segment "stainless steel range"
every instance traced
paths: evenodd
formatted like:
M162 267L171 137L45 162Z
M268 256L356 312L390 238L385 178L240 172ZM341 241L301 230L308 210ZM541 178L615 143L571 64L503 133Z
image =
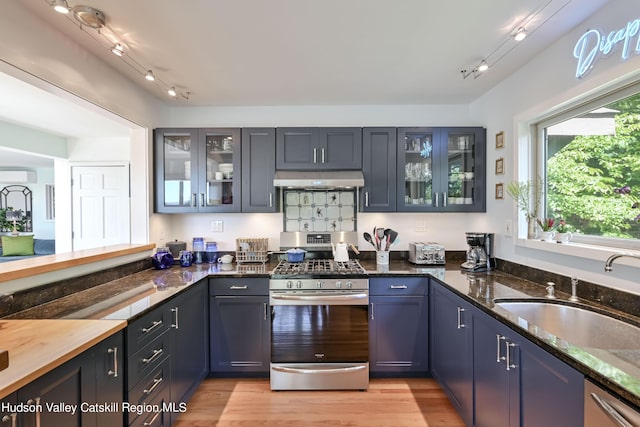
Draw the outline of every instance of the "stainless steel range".
M366 272L356 259L344 262L322 259L313 259L298 263L280 262L273 272L270 282L271 332L271 364L270 381L272 390L367 389L369 381L368 310L369 296Z

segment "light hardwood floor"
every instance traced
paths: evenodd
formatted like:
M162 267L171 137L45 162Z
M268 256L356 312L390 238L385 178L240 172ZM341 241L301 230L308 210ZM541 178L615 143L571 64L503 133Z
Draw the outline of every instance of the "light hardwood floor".
M186 412L179 417L173 427L246 426L365 426L406 427L429 426L465 427L463 423L449 402L445 394L434 379L372 379L368 391L270 391L268 379L205 379L188 403Z

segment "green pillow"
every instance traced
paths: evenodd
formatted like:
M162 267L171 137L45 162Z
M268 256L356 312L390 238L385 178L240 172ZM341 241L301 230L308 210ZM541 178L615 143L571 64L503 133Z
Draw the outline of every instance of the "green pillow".
M1 236L2 244L2 256L17 256L34 255L34 239L32 235L26 236Z

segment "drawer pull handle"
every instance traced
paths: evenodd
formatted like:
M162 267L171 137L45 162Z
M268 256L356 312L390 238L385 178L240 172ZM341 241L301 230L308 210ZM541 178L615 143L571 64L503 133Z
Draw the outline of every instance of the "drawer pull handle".
M458 307L457 308L457 329L460 329L465 327L464 322L463 324L462 314L465 310L464 308Z
M143 424L143 426L152 426L160 414L160 412L157 412L155 416L149 421L147 422L146 420Z
M370 318L371 320L375 320L374 315L374 303L372 303L374 302L370 303L371 309Z
M512 364L511 355L512 357L510 348L511 349L516 346L516 344L507 342L506 347L506 370L509 371L516 368L516 366L513 362Z
M163 351L163 349L155 349L157 350L153 350L153 354L151 357L142 359L143 363L147 364L152 362L162 355Z
M158 378L156 378L153 380L153 384L149 389L145 389L144 388L143 393L148 395L152 394L155 389L162 383L163 379L162 377Z
M503 360L505 360L505 357L501 355L501 341L506 339L507 338L499 334L496 335L497 349L497 363L499 363Z
M403 285L390 285L390 289L407 289L408 287L409 286Z
M118 376L118 347L113 347L115 348L109 348L107 352L113 355L113 370L109 370L107 373L108 376L112 376L115 378L119 377Z
M41 413L39 409L38 409L40 406L40 402L41 398L39 397L34 398L36 399L28 399L27 404L28 405L35 405L36 409L35 414L35 427L41 427Z
M143 328L142 331L144 333L148 333L152 331L156 328L162 325L163 321L162 320L158 320L153 322L152 326L151 326L147 328Z
M246 285L232 285L231 287L230 285L230 290L245 290L249 287Z
M10 421L11 421L11 427L17 427L17 413L11 413L13 414L3 416L2 420L1 418L2 423L6 423Z

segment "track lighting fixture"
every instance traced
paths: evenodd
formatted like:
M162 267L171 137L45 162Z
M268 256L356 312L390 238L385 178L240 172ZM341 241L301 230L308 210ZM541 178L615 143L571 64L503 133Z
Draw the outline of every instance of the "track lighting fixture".
M153 83L174 99L183 99L188 102L190 95L189 91L178 93L174 86L170 86L159 78L154 75L153 71L142 64L132 57L130 50L125 51L125 47L121 41L125 40L117 34L107 23L105 14L101 11L90 6L78 5L69 7L68 0L42 0L49 6L59 13L66 14L66 18L77 26L103 47L109 50L148 81ZM95 33L89 29L95 30Z
M519 27L513 36L514 40L517 41L521 41L525 39L528 35L528 33L524 27Z
M486 71L489 67L489 66L485 60L483 59L477 68L478 73L479 72L483 72Z
M67 14L71 11L68 5L66 0L52 0L51 5L54 9L57 12L63 14Z

